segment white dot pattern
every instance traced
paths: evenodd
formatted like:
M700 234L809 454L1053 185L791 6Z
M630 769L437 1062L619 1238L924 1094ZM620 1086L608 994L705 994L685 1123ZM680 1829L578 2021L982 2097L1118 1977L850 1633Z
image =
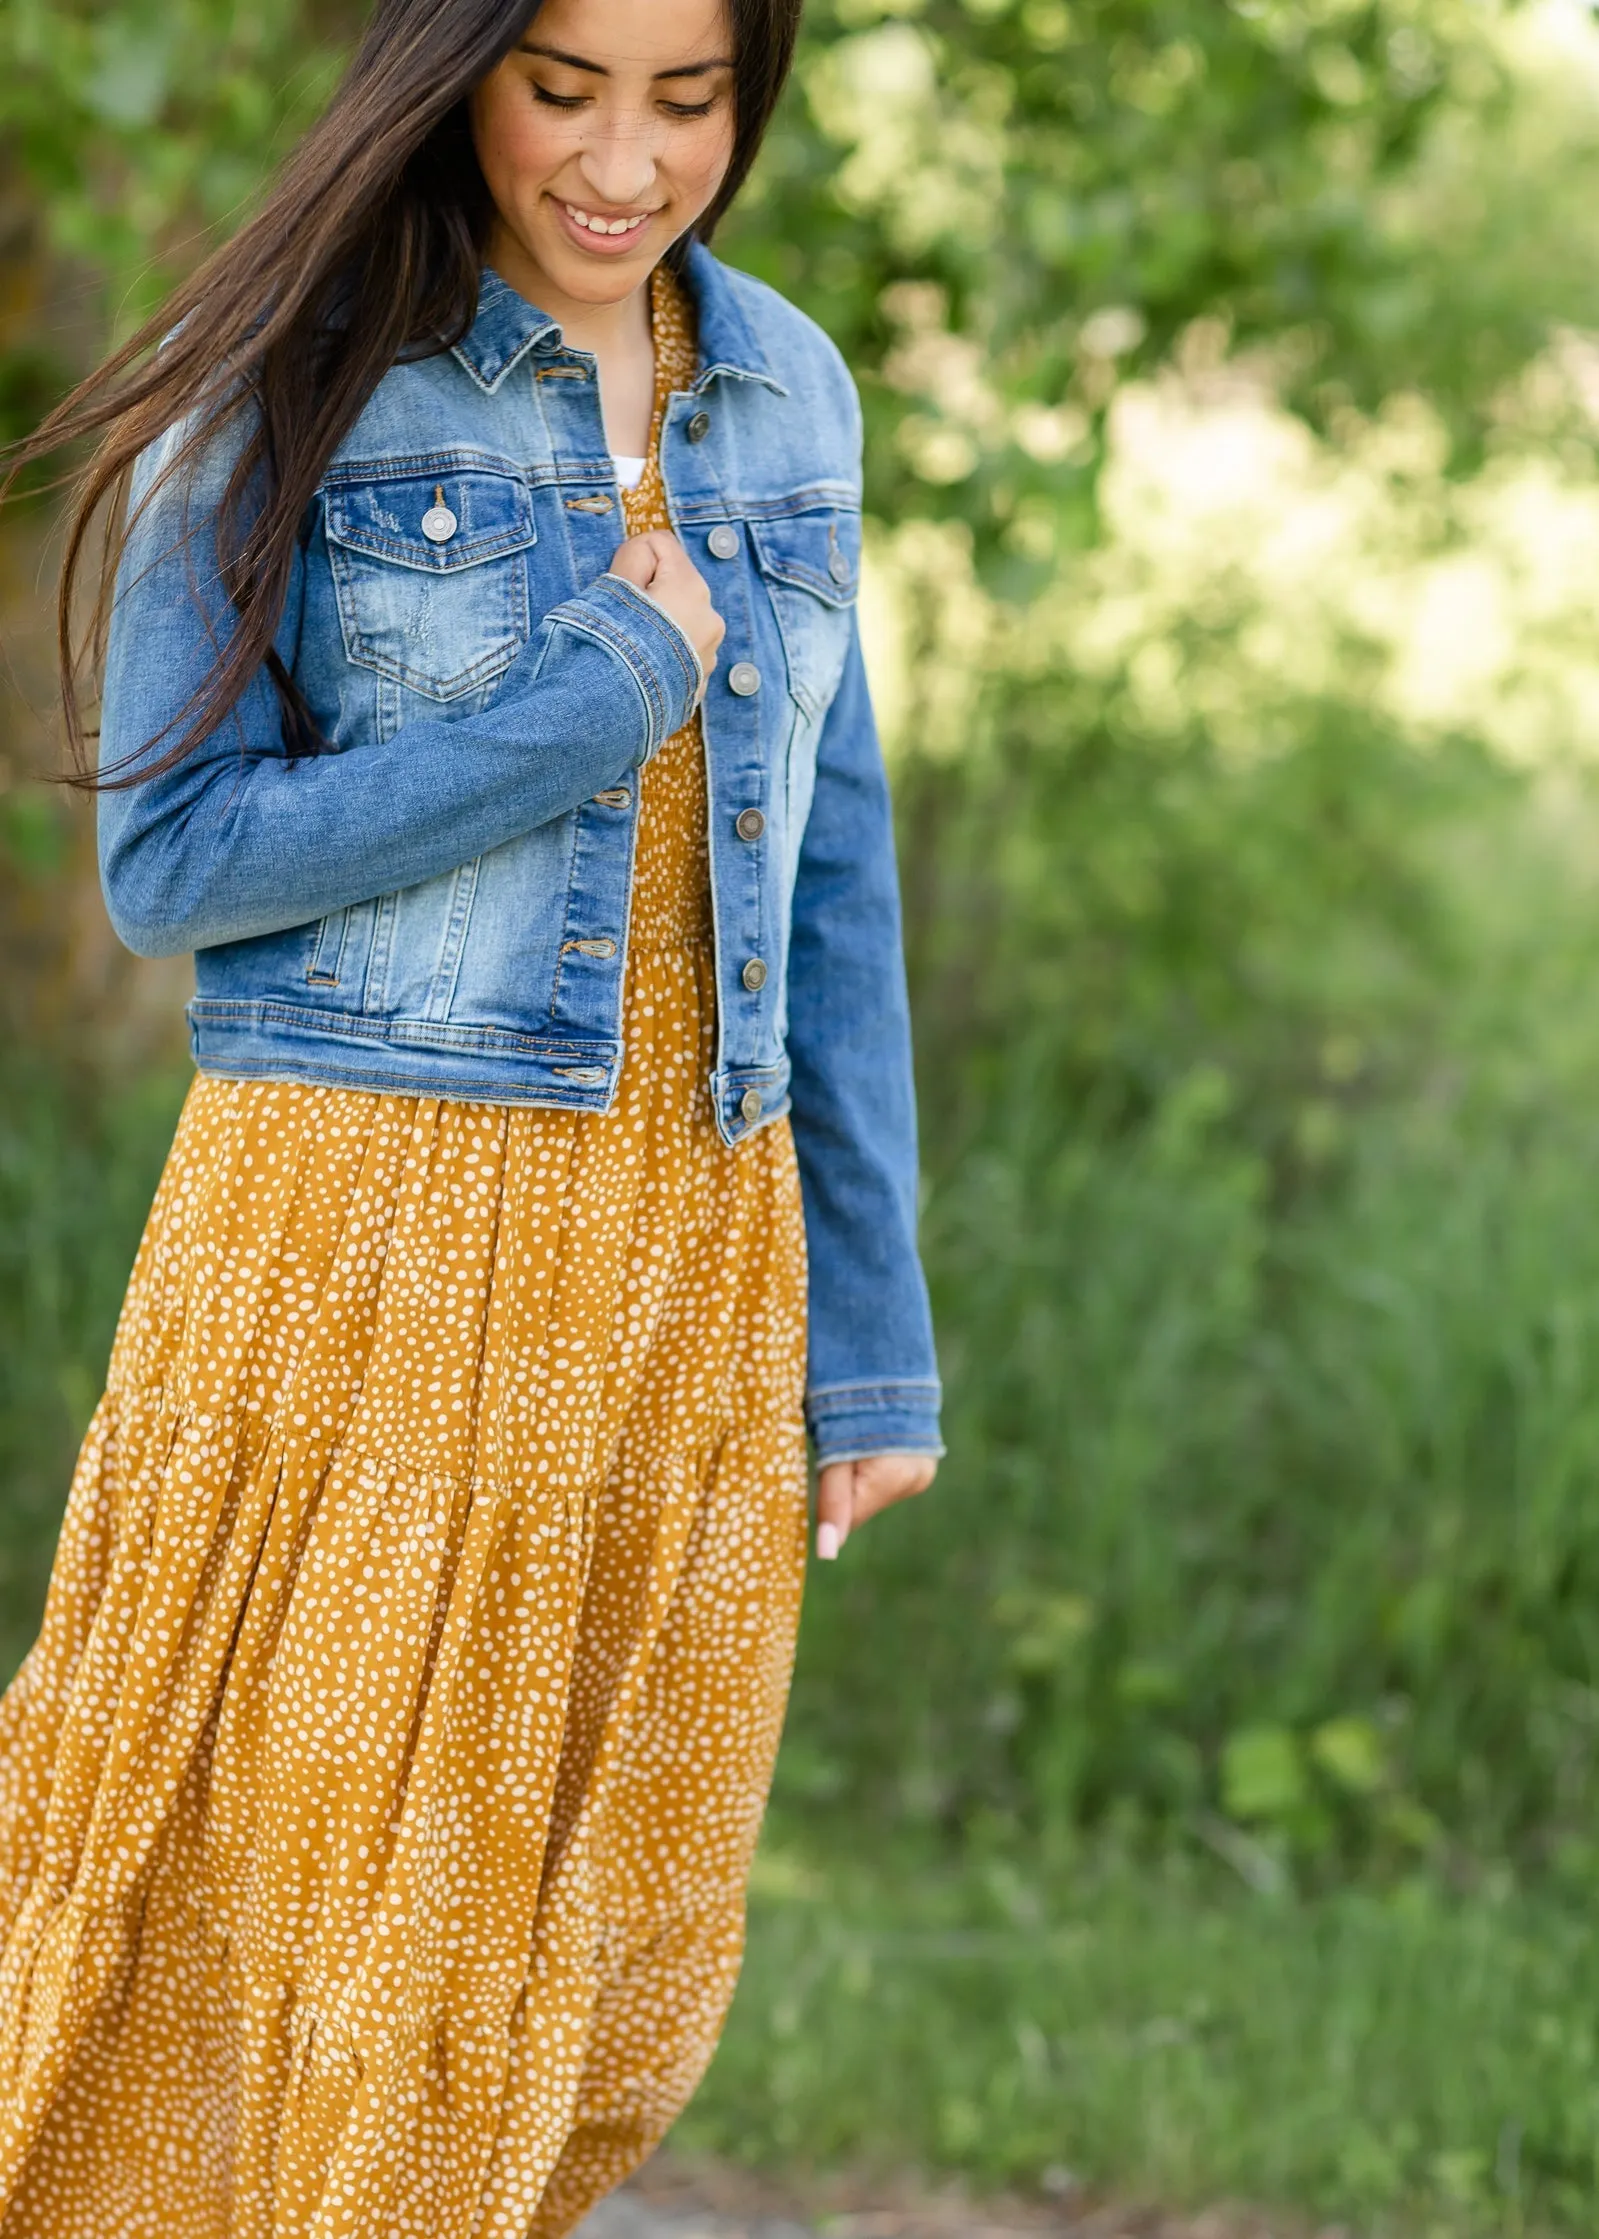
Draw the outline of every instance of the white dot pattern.
M707 1083L715 1036L698 721L646 767L619 1101L610 1114L496 1107L202 1076L192 1087L132 1276L103 1397L76 1470L39 1637L0 1705L0 2234L27 2239L557 2239L650 2150L692 2090L714 2047L740 1960L745 1884L786 1700L804 1560L804 1236L791 1134L780 1120L728 1151L714 1129ZM693 375L693 342L680 289L657 287L658 399ZM629 526L666 523L654 443Z

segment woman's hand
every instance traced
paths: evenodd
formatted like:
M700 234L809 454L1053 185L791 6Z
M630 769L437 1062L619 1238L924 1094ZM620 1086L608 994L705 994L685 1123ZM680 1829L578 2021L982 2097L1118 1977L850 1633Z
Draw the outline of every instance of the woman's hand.
M938 1466L934 1456L914 1453L887 1453L853 1461L843 1461L822 1466L818 1477L816 1553L822 1559L834 1559L852 1530L886 1507L925 1491L932 1483Z
M612 557L609 571L645 591L689 637L708 679L725 632L725 623L712 604L710 588L674 534L667 531L654 531L625 539Z

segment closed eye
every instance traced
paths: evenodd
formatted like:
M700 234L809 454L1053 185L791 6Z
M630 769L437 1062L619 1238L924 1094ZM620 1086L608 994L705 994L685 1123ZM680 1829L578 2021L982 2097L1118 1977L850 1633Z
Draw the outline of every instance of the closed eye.
M541 105L549 106L565 112L573 112L589 105L592 97L561 95L535 83L532 88L535 100ZM660 107L667 116L682 119L701 118L711 113L716 104L714 96L700 103L661 102Z

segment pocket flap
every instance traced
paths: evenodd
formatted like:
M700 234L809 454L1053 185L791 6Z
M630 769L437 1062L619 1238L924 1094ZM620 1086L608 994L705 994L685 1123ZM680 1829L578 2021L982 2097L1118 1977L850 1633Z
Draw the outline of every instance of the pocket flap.
M330 542L389 562L434 573L463 569L534 544L535 536L531 493L524 479L512 470L463 463L459 454L441 454L431 460L357 462L338 470L338 479L325 488L326 532Z
M859 585L861 546L861 515L851 511L830 510L763 520L751 520L749 527L758 562L766 577L803 589L837 608L855 601Z

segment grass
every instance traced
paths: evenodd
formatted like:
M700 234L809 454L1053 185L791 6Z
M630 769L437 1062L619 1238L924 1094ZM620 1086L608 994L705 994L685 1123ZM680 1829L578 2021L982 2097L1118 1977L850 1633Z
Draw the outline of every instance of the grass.
M1515 1137L1461 1123L1447 1142L1371 1129L1336 1193L1277 1210L1263 1162L1238 1142L1202 1082L1143 1131L1108 1142L1080 1132L1010 1159L974 1159L931 1224L951 1382L950 1461L934 1498L869 1534L812 1591L786 1774L794 1799L956 1839L995 1815L1023 1842L1122 1821L1179 1835L1206 1814L1250 1830L1264 1879L1404 1878L1422 1864L1457 1876L1503 1858L1589 1886L1599 1841L1599 1246L1585 1182L1599 1155L1586 1108L1548 1115Z
M1589 1910L1505 1888L1453 1898L1429 1882L1265 1899L1192 1856L1139 1863L1101 1851L1047 1875L1015 1852L940 1864L925 1850L865 1863L847 1832L821 1843L777 1818L757 1869L748 1958L729 2027L703 2090L675 2134L676 2143L752 2164L958 2170L978 2184L1062 2191L1076 2183L1192 2207L1227 2198L1306 2212L1367 2236L1591 2234L1599 2214L1599 1942Z
M1427 816L1376 756L1340 760L1318 744L1316 787L1273 770L1163 846L1151 894L1186 893L1184 925L1128 932L1119 962L1085 933L1073 982L1113 1020L1149 1010L1110 1115L1062 1075L1094 1072L1079 1020L1039 999L969 1061L991 1079L964 1129L937 1130L925 1234L949 1398L950 1456L935 1497L872 1532L813 1590L785 1767L792 1799L957 1845L994 1818L1022 1845L1114 1828L1181 1845L1201 1819L1246 1831L1262 1877L1307 1890L1358 1877L1382 1884L1425 1870L1465 1884L1502 1859L1587 1895L1599 1865L1599 1243L1590 1179L1599 1163L1599 1049L1588 991L1599 934L1592 800L1548 810L1504 794L1456 807L1443 773ZM1346 785L1384 848L1405 831L1411 859L1389 902L1351 866L1306 909L1328 786ZM1248 891L1230 885L1229 834L1252 827L1267 780L1280 826ZM951 1102L937 1069L956 1044L934 1008L926 1052L936 1113Z

